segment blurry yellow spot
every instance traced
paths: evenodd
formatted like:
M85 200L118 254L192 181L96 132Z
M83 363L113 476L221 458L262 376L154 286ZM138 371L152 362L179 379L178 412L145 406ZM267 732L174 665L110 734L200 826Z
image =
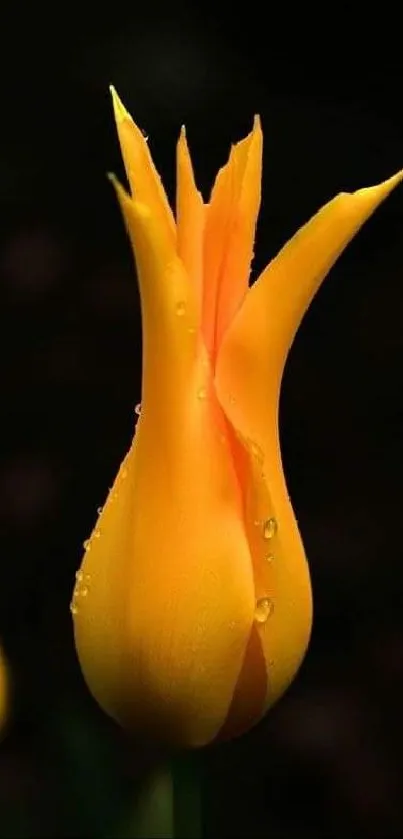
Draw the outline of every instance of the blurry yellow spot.
M0 649L0 738L4 730L7 721L9 709L9 677L7 665L2 651Z

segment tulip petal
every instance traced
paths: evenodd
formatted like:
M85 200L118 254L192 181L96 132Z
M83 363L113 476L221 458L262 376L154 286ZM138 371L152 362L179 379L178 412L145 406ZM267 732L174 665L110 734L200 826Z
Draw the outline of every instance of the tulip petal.
M146 204L158 222L161 229L166 237L174 243L176 239L176 230L174 218L161 180L156 170L144 135L134 122L122 103L115 90L111 85L111 91L115 117L119 140L127 176L132 194L139 203Z
M190 282L175 248L149 207L131 199L117 181L112 177L135 256L141 300L143 341L142 410L151 412L155 417L156 423L164 429L166 415L171 416L175 408L175 396L178 391L186 387L188 378L194 365L200 338L199 334L200 314L197 304L195 290Z
M175 745L198 746L212 741L222 726L232 701L253 622L254 586L248 546L243 529L239 492L225 435L213 415L217 408L212 394L200 394L199 385L205 378L205 360L196 365L184 391L174 395L174 419L169 430L169 447L165 445L166 433L161 427L161 435L154 417L142 411L135 438L106 503L86 551L72 604L77 651L88 686L104 709L124 725Z
M201 311L203 287L203 244L205 209L202 197L196 188L191 160L188 147L184 128L182 128L177 147L177 245L178 255L182 261L187 274L195 289L198 306Z
M247 137L232 148L228 163L219 172L212 191L211 199L206 211L206 221L204 255L203 332L208 350L213 360L222 337L247 292L256 224L260 203L261 192L262 134L259 118L256 116L252 132Z
M215 388L221 405L247 458L245 467L245 516L250 547L253 558L257 597L266 597L272 604L270 618L259 625L269 678L267 705L271 704L285 689L292 679L303 657L309 638L312 614L312 603L308 569L301 540L287 491L281 460L278 427L278 402L282 374L287 354L298 326L320 284L342 251L365 221L403 177L402 172L382 184L350 194L341 194L319 211L316 216L296 234L267 268L249 291L241 307L224 336L216 361Z

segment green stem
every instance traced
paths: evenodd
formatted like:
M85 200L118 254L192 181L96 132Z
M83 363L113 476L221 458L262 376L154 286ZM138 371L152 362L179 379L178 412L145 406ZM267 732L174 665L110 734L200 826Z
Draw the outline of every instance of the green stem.
M173 779L169 767L160 766L153 769L149 779L141 791L127 834L127 839L174 839L173 792Z
M202 808L202 799L203 777L202 756L201 752L190 752L177 757L172 764L173 790L174 794L173 798L174 804L173 810L174 820L174 839L202 839L203 835Z
M131 839L203 839L202 822L202 772L200 754L188 752L174 757L169 765L155 768L147 783L142 790L131 823L124 835Z

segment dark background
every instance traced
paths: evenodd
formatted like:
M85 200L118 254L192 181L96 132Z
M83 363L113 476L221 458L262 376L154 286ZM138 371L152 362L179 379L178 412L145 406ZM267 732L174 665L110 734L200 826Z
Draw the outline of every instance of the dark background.
M13 686L10 721L0 748L0 837L130 836L130 817L140 781L151 758L100 712L86 689L75 657L69 603L83 545L134 432L134 406L140 399L141 327L135 273L115 197L104 175L110 169L123 176L107 87L112 81L139 125L149 134L150 146L171 198L174 190L174 149L180 125L184 122L205 200L217 168L224 163L231 142L247 134L255 111L261 114L265 139L263 195L253 278L301 223L336 193L379 182L403 166L403 77L396 19L376 16L368 33L368 9L354 33L341 8L325 7L322 20L285 6L281 22L268 7L251 2L237 9L142 5L106 8L17 6L4 12L1 29L0 242L1 307L0 638L8 657ZM280 409L285 471L310 563L315 599L315 626L307 658L289 693L256 729L239 740L206 752L211 837L403 837L403 728L402 504L403 392L403 190L402 186L366 225L332 271L303 322L287 363Z

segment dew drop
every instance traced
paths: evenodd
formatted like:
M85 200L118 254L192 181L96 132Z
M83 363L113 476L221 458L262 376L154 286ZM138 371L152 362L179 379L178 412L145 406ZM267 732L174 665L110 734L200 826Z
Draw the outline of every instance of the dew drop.
M266 622L274 610L274 603L270 598L266 597L262 597L256 601L255 612L255 622L262 624Z
M134 410L135 410L135 414L138 416L140 416L141 412L141 403L137 403Z
M181 301L177 303L176 308L176 313L178 316L182 316L185 314L186 306L185 308L185 303L182 301Z
M277 522L275 518L270 518L265 520L263 524L263 538L267 540L272 539L275 535L277 531Z

